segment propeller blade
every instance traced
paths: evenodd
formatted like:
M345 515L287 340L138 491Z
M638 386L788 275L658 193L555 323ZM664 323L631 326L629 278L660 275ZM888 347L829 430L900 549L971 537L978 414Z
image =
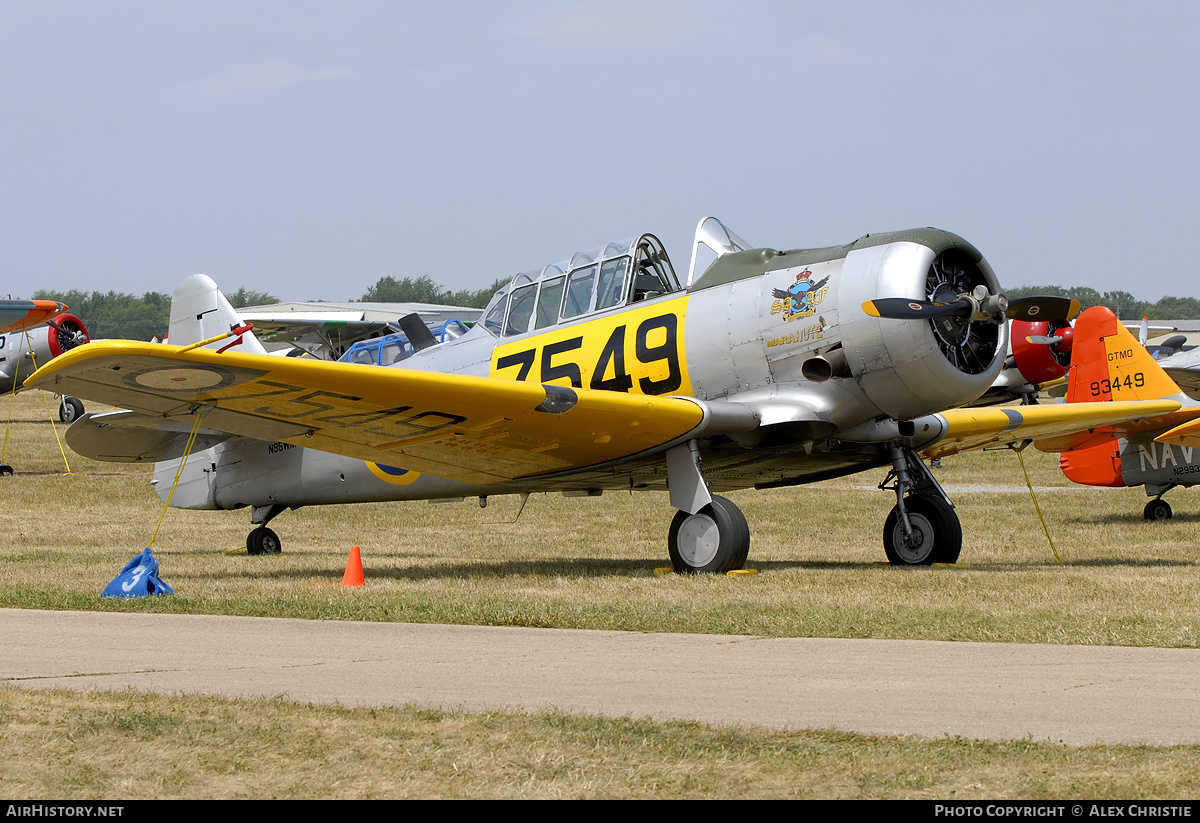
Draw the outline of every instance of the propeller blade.
M1038 335L1027 336L1026 340L1030 343L1037 345L1056 345L1063 342L1064 338L1060 336L1055 336L1053 337Z
M971 301L964 299L946 303L933 303L902 298L880 298L875 300L867 301L862 304L863 310L869 315L886 319L906 320L915 319L928 319L950 315L970 315L974 310Z
M1040 321L1063 320L1075 317L1080 312L1081 307L1078 301L1056 296L1031 296L1010 301L1006 313L1007 319L1029 321Z

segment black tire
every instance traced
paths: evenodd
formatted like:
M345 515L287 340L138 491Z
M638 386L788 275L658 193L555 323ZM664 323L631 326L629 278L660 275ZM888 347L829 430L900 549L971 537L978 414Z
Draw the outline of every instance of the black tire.
M14 472L13 468L6 464L0 464L0 476L13 476Z
M246 545L247 553L251 555L276 554L281 553L281 542L276 533L264 526L255 529L248 534Z
M1173 514L1172 508L1166 501L1159 498L1156 498L1148 502L1144 510L1144 518L1151 521L1172 519Z
M906 497L906 505L915 540L912 544L905 542L899 508L894 506L885 523L883 539L885 553L891 565L929 565L935 563L956 563L960 554L962 543L961 525L953 509L939 498L923 495Z
M72 397L64 396L60 405L59 413L60 421L68 424L73 422L83 415L85 411L84 404L78 398Z
M721 573L742 568L748 555L750 536L746 520L738 507L726 498L714 496L712 503L693 515L683 511L678 511L672 522L668 539L669 554L675 570L681 573Z

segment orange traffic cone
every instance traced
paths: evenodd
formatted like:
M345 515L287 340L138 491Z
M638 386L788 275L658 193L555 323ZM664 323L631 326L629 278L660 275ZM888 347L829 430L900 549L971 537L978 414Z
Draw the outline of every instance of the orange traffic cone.
M359 546L353 546L350 553L341 584L344 587L361 587L365 586L365 582Z

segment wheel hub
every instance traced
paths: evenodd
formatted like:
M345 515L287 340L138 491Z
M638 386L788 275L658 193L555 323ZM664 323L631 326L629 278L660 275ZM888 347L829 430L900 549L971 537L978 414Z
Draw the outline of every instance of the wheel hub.
M693 514L684 520L680 527L678 535L678 547L680 555L688 565L697 568L703 567L712 561L718 552L720 540L719 530L714 520L703 514Z
M909 511L908 517L911 530L905 535L902 521L896 524L896 547L902 554L906 562L916 565L924 562L932 550L934 539L934 530L931 523L921 514Z

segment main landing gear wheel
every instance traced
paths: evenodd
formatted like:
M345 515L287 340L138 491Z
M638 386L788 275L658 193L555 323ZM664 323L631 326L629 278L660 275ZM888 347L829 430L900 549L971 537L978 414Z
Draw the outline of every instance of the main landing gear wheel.
M1147 520L1164 520L1172 518L1173 514L1171 507L1166 501L1157 498L1148 502L1144 510L1144 518Z
M83 415L85 410L84 405L78 398L72 397L64 396L60 405L59 413L60 421L64 423L71 423Z
M281 541L273 530L264 526L255 529L248 534L246 543L247 553L251 555L276 554L281 553Z
M693 515L683 510L676 513L671 525L668 540L669 554L675 570L682 573L721 573L742 568L748 556L750 533L744 516L738 507L726 498L714 496L711 503Z
M954 510L940 498L923 495L914 495L906 498L905 502L912 531L906 538L898 506L894 507L886 520L883 535L885 553L891 565L929 565L933 563L955 563L961 551L962 539L961 525Z

